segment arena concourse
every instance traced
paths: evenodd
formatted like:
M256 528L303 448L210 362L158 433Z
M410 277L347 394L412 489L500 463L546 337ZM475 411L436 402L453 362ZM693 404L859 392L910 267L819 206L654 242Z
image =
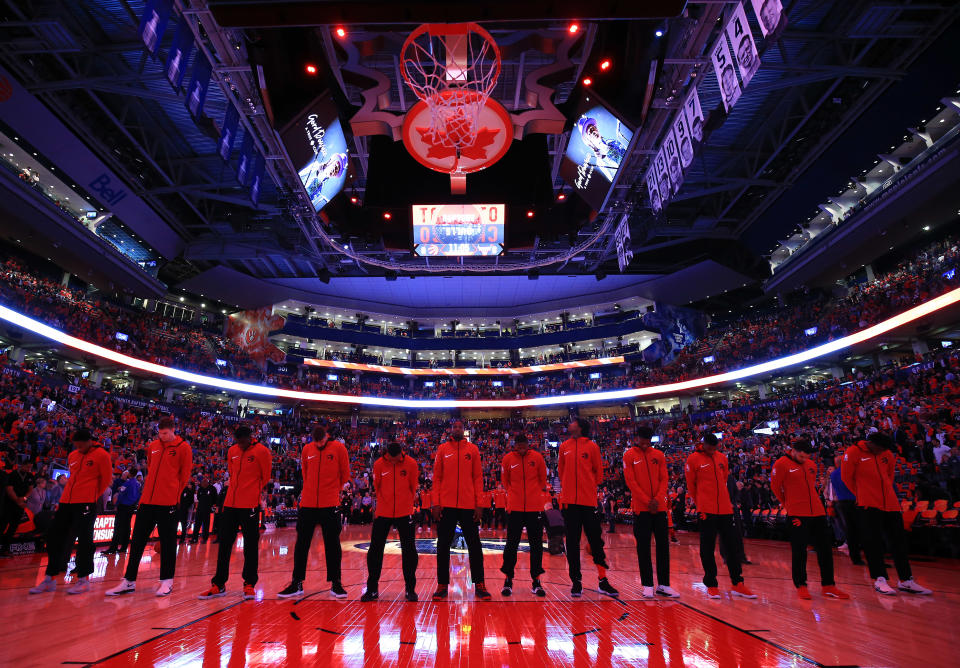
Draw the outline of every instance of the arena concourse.
M0 615L6 627L0 666L954 666L960 631L960 84L956 68L960 5L947 1L703 0L584 4L565 1L353 3L222 0L84 0L72 3L8 2L0 22Z

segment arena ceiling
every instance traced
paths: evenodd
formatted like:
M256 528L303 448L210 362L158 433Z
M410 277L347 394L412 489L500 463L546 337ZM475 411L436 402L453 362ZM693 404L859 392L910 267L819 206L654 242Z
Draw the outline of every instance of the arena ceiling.
M621 221L628 222L634 259L623 272L662 276L711 260L753 283L765 277L767 263L741 241L774 202L866 111L957 18L960 7L954 2L784 0L786 19L766 38L754 31L762 64L729 114L724 109L708 52L733 4L719 1L638 3L498 2L466 3L314 3L175 0L174 15L186 15L201 53L214 65L203 116L195 121L164 75L164 49L169 46L172 25L156 59L147 54L137 29L146 4L141 0L5 1L0 6L0 64L62 120L159 215L181 242L159 275L171 288L216 269L274 282L297 280L325 283L335 278L432 274L608 275L619 272L614 234ZM519 142L540 160L510 163L498 177L508 182L532 179L527 199L514 195L515 205L536 211L534 218L517 223L511 246L499 258L438 261L414 256L385 225L382 213L393 195L374 179L385 164L401 172L405 164L376 136L354 136L349 155L355 167L347 191L318 216L309 205L271 119L256 67L289 74L267 89L266 99L282 106L280 87L300 85L304 62L317 62L345 120L364 106L364 94L376 89L388 113L403 114L415 101L398 76L397 53L406 35L422 20L480 20L502 47L504 69L493 95L513 115L545 108L544 95L569 120L559 129L530 133ZM637 131L611 197L596 212L571 193L557 172L576 104L585 94L582 78ZM658 214L650 208L644 176L686 91L696 84L705 117L703 142L672 201ZM234 107L267 163L267 179L257 205L215 151L227 107ZM684 294L686 302L711 295L708 280L700 294ZM584 27L575 38L568 32L571 21ZM613 64L605 73L598 68L604 59ZM241 291L224 302L240 303Z

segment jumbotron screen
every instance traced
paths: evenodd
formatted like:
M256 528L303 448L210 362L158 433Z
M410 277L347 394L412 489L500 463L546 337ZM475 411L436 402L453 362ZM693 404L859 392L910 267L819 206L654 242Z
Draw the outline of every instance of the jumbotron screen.
M476 204L470 205L448 204L412 205L413 237L413 248L416 255L429 257L474 256L495 256L504 252L505 204Z

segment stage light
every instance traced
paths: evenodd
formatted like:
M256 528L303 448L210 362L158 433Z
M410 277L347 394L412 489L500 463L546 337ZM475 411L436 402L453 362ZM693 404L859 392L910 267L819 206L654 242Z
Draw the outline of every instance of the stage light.
M358 202L358 198L355 196L350 197L350 203L357 204Z
M566 197L565 193L562 192L558 194L557 198L559 201L563 201L567 198Z
M586 86L590 86L592 83L592 79L588 78L584 78L582 81L583 85Z
M660 37L662 37L664 33L663 30L658 29L658 30L655 31L655 36L659 38Z
M576 23L571 23L568 28L568 32L571 34L576 34L579 30L580 26Z
M390 220L392 218L392 214L388 211L385 211L383 214L383 218L386 220Z
M612 64L610 60L606 59L602 61L601 62L599 66L601 70L601 71L605 71L609 70Z
M342 27L337 27L335 31L336 35L340 38L344 38L346 35L346 30Z
M305 69L306 73L310 75L316 75L318 70L317 69L316 65L312 64L306 64Z
M528 210L526 214L528 218L533 218L535 214L533 210Z

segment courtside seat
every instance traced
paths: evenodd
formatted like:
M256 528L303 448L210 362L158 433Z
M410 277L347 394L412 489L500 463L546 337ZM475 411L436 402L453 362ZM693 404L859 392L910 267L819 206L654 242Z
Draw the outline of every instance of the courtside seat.
M926 511L929 507L929 501L924 500L922 501L918 501L916 505L915 509L921 512Z
M948 506L948 501L945 499L939 499L934 502L933 509L941 513L947 510Z
M901 510L904 512L910 510L912 506L912 502L908 500L905 500L901 501Z
M916 521L916 526L928 526L936 524L936 521L939 514L936 510L922 510L919 517Z
M959 523L958 520L958 515L960 515L960 510L957 509L945 510L941 515L941 523L945 525L951 526L955 526Z

